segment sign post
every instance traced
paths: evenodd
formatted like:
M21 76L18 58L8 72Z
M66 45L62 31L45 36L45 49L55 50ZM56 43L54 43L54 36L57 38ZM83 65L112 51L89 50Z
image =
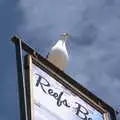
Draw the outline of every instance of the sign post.
M113 108L104 102L92 93L85 88L70 77L62 71L60 70L44 58L25 43L24 42L19 40L20 39L14 40L17 38L15 37L14 36L13 41L17 47L21 49L16 49L17 64L18 70L22 72L18 72L18 81L23 81L22 83L18 82L19 86L23 87L19 87L20 99L20 106L24 106L25 107L20 107L21 111L21 116L24 111L23 115L25 119L24 120L116 120L115 112ZM28 55L24 57L24 71L23 68L23 63L22 57L21 50L22 49L29 54ZM21 120L23 120L23 118L21 117ZM25 75L25 80L24 77L24 73Z
M24 70L23 62L22 55L22 45L21 40L15 37L12 38L13 42L15 42L16 55L17 69L18 83L19 98L20 108L20 120L28 120L27 117L27 113L26 98L25 85Z

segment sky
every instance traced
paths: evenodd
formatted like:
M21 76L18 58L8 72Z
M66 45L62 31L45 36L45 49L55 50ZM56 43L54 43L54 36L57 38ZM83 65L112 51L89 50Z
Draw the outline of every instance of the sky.
M17 35L24 40L29 44L42 55L46 56L51 47L54 45L59 38L61 32L67 32L71 34L71 38L67 41L67 46L70 58L68 67L66 68L65 73L67 74L77 81L114 108L116 109L120 104L120 57L119 53L120 49L120 33L119 35L120 27L120 0L8 0L0 0L0 40L1 38L0 51L1 56L0 65L1 69L0 70L1 79L0 90L1 97L0 102L0 120L19 120L19 106L18 95L17 78L16 65L15 50L14 46L10 40L13 35ZM118 120L120 119L120 116L118 116Z

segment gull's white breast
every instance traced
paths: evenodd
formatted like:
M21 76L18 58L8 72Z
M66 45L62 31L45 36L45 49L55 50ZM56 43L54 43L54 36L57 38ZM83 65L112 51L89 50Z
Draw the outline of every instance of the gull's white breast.
M61 40L59 40L52 48L48 56L48 60L57 67L62 70L64 70L68 63L69 57L68 58L68 53L66 48L65 41Z

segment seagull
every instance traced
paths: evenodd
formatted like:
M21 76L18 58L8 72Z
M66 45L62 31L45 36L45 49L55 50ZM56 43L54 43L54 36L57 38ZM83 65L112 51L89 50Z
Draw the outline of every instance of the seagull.
M58 40L56 44L52 47L50 52L49 53L47 57L47 60L57 67L58 68L63 71L67 66L68 64L69 58L66 46L66 42L70 35L67 33L63 33L59 36L61 36L60 40Z

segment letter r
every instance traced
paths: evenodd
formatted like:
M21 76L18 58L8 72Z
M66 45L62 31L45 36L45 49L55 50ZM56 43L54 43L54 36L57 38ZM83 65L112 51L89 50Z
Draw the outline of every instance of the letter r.
M40 85L43 91L46 93L45 88L44 90L44 86L49 87L50 85L50 83L46 80L48 79L43 78L43 77L36 73L34 74L38 75L38 78L36 84L37 87ZM42 82L42 80L43 79L46 81Z

